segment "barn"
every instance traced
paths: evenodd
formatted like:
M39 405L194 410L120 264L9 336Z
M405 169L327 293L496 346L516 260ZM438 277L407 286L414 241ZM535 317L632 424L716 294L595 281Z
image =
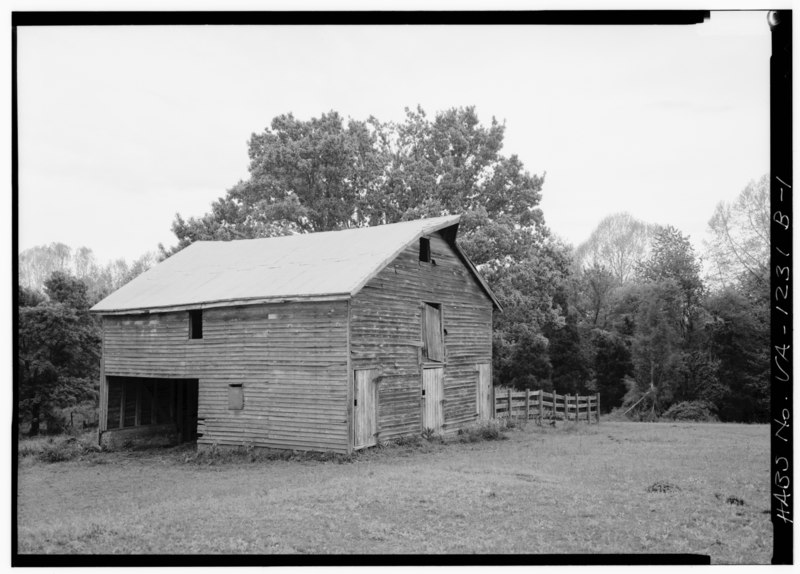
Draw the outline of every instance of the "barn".
M455 241L461 216L447 216L371 227L263 239L196 242L136 278L91 308L102 317L102 346L99 442L106 445L145 440L196 441L199 447L219 444L347 453L383 441L429 429L446 434L492 415L492 313L501 308L494 294Z

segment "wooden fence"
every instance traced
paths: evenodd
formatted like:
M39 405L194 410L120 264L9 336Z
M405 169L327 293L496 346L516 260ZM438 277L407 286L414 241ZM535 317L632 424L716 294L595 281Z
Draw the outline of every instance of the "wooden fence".
M529 419L535 419L541 423L542 420L565 420L595 422L599 423L600 403L600 394L586 396L572 395L562 395L540 391L513 391L509 389L496 388L494 395L494 418L506 418L511 417Z

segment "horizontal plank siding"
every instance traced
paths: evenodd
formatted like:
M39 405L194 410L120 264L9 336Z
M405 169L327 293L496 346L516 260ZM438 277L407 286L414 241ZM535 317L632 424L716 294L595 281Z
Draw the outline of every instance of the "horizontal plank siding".
M439 304L444 330L444 374L443 430L447 432L477 420L477 393L478 375L476 364L491 363L491 347L492 303L473 276L447 242L437 233L429 236L433 263L420 262L418 243L409 247L372 279L354 297L351 304L351 342L350 355L353 369L376 368L378 372L378 426L381 440L422 431L422 405L421 399L423 351L424 303Z
M106 375L169 378L199 379L198 444L242 445L346 452L348 447L347 395L348 391L347 360L347 301L330 302L284 303L205 309L203 313L203 339L189 339L189 312L104 316L104 363ZM231 383L242 385L244 404L241 410L229 410L228 387Z

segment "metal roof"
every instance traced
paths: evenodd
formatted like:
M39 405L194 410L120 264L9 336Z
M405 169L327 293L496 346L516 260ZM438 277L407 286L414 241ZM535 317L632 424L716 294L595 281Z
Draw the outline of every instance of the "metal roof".
M151 268L92 307L94 313L112 313L173 310L300 299L346 299L358 292L364 284L395 258L401 251L424 235L459 224L460 216L456 215L361 228L260 239L223 241L198 241ZM499 307L495 297L464 254L454 245L457 251L495 304Z

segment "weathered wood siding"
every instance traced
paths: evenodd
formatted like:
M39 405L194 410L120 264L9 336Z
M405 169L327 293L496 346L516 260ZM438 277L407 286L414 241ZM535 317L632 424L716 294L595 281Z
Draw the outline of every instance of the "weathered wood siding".
M348 302L341 301L275 304L205 309L203 313L203 339L189 340L189 312L104 317L104 371L106 376L122 376L199 379L198 427L200 444L240 445L250 443L256 446L346 452L350 442L348 416L349 376L347 350ZM245 407L240 410L228 409L228 387L232 383L242 383Z
M351 301L351 356L353 369L378 368L378 430L380 439L421 431L421 415L423 302L441 304L446 358L444 373L444 431L452 430L477 419L477 365L491 362L492 303L475 279L446 241L437 233L429 237L434 264L419 261L419 244L411 245L366 285Z

